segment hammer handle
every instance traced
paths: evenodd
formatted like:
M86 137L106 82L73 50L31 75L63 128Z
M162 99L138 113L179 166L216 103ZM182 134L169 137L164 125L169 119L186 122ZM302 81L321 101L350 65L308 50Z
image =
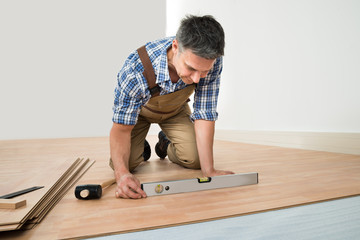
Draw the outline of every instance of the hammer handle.
M117 181L114 179L110 179L112 180L109 180L105 182L104 181L101 185L101 188L105 188L115 183Z

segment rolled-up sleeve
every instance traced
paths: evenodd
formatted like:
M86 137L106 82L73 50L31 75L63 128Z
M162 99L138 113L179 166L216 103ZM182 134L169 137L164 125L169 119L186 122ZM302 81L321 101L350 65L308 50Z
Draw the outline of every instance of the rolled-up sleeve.
M197 86L195 91L193 108L194 110L190 117L191 120L194 121L200 119L212 121L216 121L218 117L217 106L218 97L219 93L220 81L223 64L222 56L216 60L212 69L205 78L201 79Z

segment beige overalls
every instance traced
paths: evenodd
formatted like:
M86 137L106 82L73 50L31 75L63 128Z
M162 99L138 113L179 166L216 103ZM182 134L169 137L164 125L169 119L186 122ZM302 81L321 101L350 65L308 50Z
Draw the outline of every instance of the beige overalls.
M138 50L139 55L144 67L144 75L148 83L152 96L147 104L141 107L141 109L138 120L131 133L131 152L129 162L129 170L132 171L144 160L142 155L144 151L144 141L150 127L151 123L157 123L171 142L168 147L167 151L169 160L184 167L188 168L199 169L200 165L196 143L194 125L189 118L191 111L188 104L189 98L194 91L195 85L189 85L183 89L166 95L159 95L159 91L152 92L157 86L154 71L144 46ZM111 161L109 166L113 167Z

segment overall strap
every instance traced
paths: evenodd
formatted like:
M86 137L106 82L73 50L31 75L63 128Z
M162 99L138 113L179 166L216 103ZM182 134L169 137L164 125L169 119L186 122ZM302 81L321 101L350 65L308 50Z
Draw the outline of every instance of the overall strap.
M137 51L144 68L144 70L143 74L146 80L147 80L148 86L149 89L152 97L158 96L160 93L160 88L156 83L156 78L155 74L151 61L147 52L146 49L145 45L136 50Z

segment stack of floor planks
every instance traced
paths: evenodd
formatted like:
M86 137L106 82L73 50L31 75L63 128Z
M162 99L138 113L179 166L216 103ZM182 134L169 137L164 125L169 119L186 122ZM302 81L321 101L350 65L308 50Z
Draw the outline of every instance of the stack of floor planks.
M16 188L13 192L33 186L44 186L44 188L16 197L19 200L26 200L26 206L15 209L0 209L0 231L6 231L22 229L31 229L42 220L45 216L68 191L88 169L92 166L95 161L89 159L79 158L75 160L69 160L59 165L55 164L49 164L48 166L44 166L36 172L24 172L22 180L12 185Z

